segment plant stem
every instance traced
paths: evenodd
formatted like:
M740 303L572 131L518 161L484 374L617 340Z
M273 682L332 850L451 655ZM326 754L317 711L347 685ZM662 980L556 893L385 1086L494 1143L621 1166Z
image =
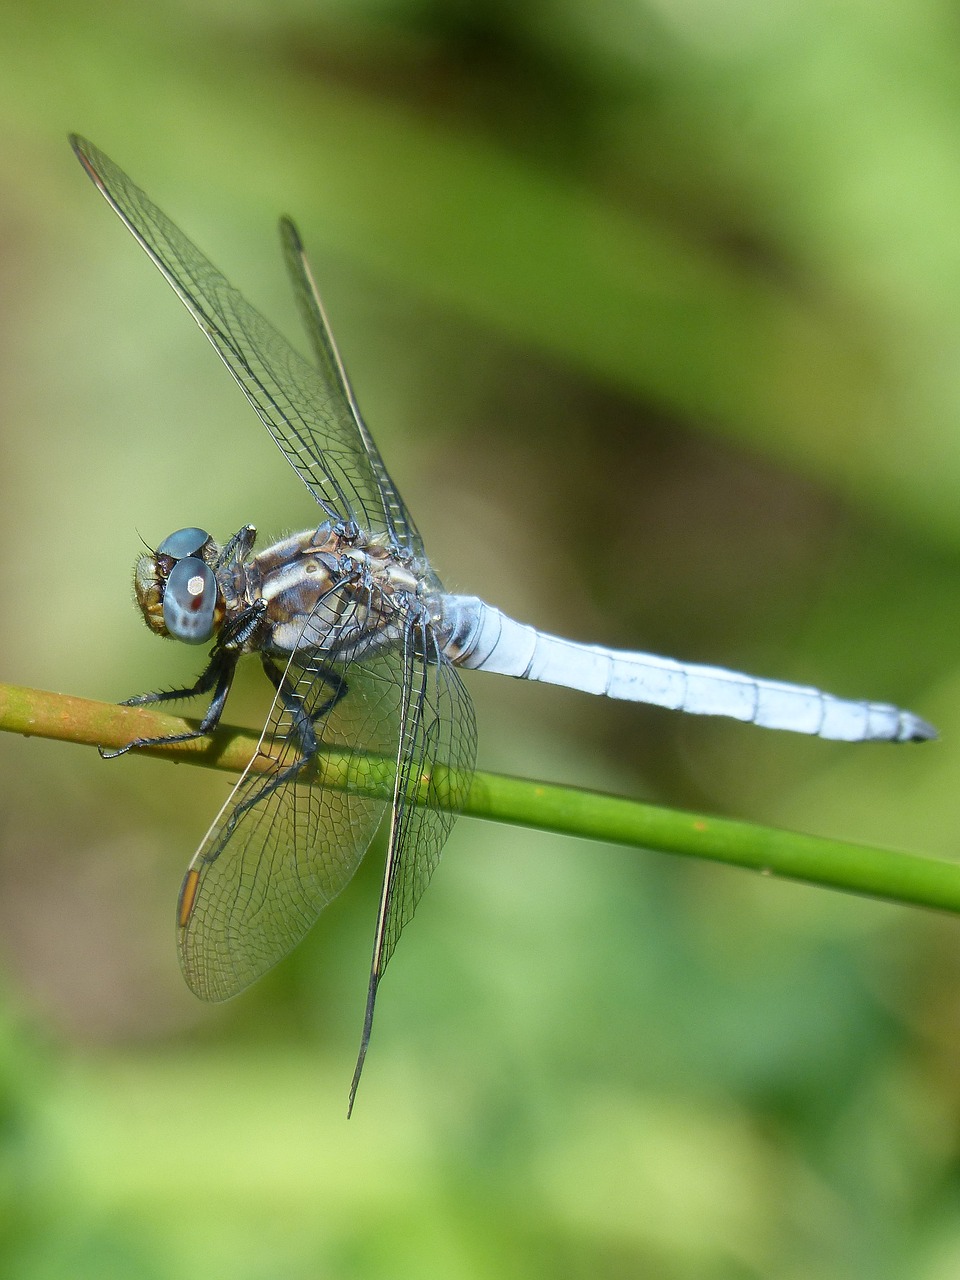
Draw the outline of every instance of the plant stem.
M597 792L477 771L463 812L469 816L740 866L776 876L903 903L960 913L960 863L785 831L737 821L672 810ZM147 708L130 708L0 683L0 730L114 749L125 745L133 738L177 733L197 724ZM144 754L240 773L249 766L263 770L271 767L271 757L258 749L258 735L246 729L223 725L211 737L167 747L145 749ZM346 787L349 753L325 749L319 763L318 782L335 787ZM370 756L364 783L378 794L391 794L391 761Z

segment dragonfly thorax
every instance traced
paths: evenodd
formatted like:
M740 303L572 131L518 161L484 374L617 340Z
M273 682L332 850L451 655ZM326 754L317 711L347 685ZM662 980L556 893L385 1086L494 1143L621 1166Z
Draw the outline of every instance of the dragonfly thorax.
M246 601L252 606L259 599L264 607L262 647L276 654L288 655L296 651L322 653L340 661L390 646L400 636L403 618L422 592L422 576L415 568L397 557L383 538L345 537L336 531L325 528L295 534L272 545L250 559L244 567Z

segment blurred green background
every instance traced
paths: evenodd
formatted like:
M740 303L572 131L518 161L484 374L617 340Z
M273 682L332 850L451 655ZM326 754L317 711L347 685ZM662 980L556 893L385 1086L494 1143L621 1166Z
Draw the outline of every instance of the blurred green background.
M311 505L179 304L91 187L66 145L67 130L82 131L119 162L267 314L297 333L274 228L281 211L298 217L365 412L448 587L476 592L546 629L906 704L940 725L944 740L923 748L847 747L475 676L482 765L840 837L953 857L960 827L960 670L960 10L924 1L550 0L531 5L405 0L71 3L0 4L0 679L107 699L191 679L197 655L151 639L131 604L130 569L140 543L197 522L222 537L251 519L269 536L310 523ZM201 1006L180 982L172 918L181 871L229 785L215 775L34 740L0 742L0 1274L38 1278L603 1277L953 1280L960 1272L960 932L955 921L705 866L463 820L383 983L374 1038L353 1121L344 1112L362 1012L379 867L376 856L290 961L229 1006ZM233 698L228 718L257 724L269 692L252 669Z

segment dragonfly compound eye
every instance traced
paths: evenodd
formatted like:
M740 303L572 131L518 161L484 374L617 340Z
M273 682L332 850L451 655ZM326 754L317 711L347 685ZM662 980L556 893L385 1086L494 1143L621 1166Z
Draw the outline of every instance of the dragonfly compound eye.
M163 598L163 616L166 629L171 636L189 644L203 644L210 640L215 629L218 599L217 582L212 569L200 559L193 556L178 560L169 574Z
M204 530L194 527L188 527L176 531L163 540L157 548L155 556L167 556L174 560L178 561L189 557L198 556L202 548L211 536Z

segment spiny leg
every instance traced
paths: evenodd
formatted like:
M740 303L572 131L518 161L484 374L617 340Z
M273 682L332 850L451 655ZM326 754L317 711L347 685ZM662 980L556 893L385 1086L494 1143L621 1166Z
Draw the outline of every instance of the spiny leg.
M291 718L290 736L296 740L300 754L292 763L284 768L261 789L237 805L213 855L215 857L226 842L238 822L246 812L281 787L295 780L315 760L319 747L315 725L320 718L329 713L347 693L347 683L337 671L327 664L317 663L310 668L321 683L331 690L330 694L315 711L309 713L304 710L303 700L288 688L282 670L265 654L261 658L265 673L277 691L278 697Z
M217 562L217 567L222 568L232 561L244 561L252 549L255 542L257 530L254 525L246 525L231 537L224 546Z
M209 734L218 726L231 685L236 665L243 647L256 632L267 608L263 601L257 601L254 605L242 610L223 625L209 663L192 687L152 692L136 695L118 704L124 706L138 706L189 699L215 689L214 695L198 729L180 734L148 739L137 739L120 749L107 751L98 747L101 757L108 759L121 755L136 747L165 745L194 739Z
M135 739L121 748L114 750L97 749L105 760L115 758L135 748L165 746L206 736L214 730L219 722L231 685L239 655L235 652L217 648L213 657L192 688L171 690L137 695L119 705L136 706L186 699L206 693L213 687L213 696L198 729L177 734L148 738Z
M312 663L310 669L315 681L314 687L321 686L331 691L313 713L304 711L304 700L287 685L286 672L262 652L261 660L265 673L274 686L283 709L290 717L290 727L282 741L295 740L300 751L297 758L237 804L210 845L200 850L188 869L181 888L178 906L178 921L181 929L186 929L189 924L204 867L215 863L227 845L244 816L286 785L296 782L300 774L314 763L319 747L314 725L323 716L329 713L347 693L347 682L335 669L324 663Z
M308 713L304 711L303 701L290 692L284 681L284 673L276 663L263 654L261 660L266 675L274 686L282 702L293 718L293 730L301 740L301 748L306 755L309 749L301 736L301 726L307 735L306 741L312 743L312 752L316 751L316 738L312 727L333 709L347 693L347 683L337 670L330 664L318 662L311 664L311 671L315 673L321 683L332 691L315 711Z

